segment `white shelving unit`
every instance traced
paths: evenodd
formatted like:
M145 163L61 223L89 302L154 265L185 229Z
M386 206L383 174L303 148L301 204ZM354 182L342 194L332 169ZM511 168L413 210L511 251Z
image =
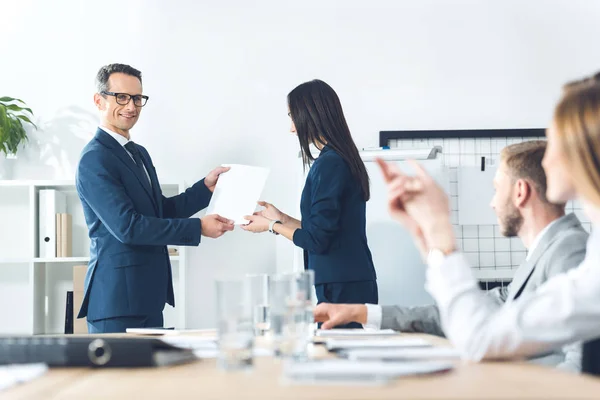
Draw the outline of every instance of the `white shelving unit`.
M30 334L63 333L64 327L67 291L73 290L72 274L74 265L86 265L89 261L89 239L81 204L73 181L0 181L0 302L4 305L0 309L0 334L17 333ZM53 189L65 193L67 200L67 213L72 215L73 257L63 258L40 258L38 248L38 207L39 191L43 189ZM178 245L178 255L170 257L173 273L176 308L166 306L164 313L165 326L186 327L185 294L186 248ZM185 191L185 184L169 183L160 185L164 195L170 197Z

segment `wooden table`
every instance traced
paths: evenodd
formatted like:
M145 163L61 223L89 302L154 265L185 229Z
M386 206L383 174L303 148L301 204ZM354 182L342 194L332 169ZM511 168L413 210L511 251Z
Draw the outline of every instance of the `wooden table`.
M569 398L586 399L600 399L600 379L561 372L553 369L523 362L473 363L459 362L454 370L446 373L426 376L404 377L384 386L305 386L284 384L281 379L281 364L279 360L268 357L256 358L254 370L243 372L227 372L217 369L215 360L204 360L189 364L162 368L130 369L100 369L68 368L52 369L43 377L25 385L18 386L0 394L1 400L26 399L150 399L160 398L167 399L189 398L214 399L397 399L403 398L420 399L473 399L494 398L565 399ZM435 344L448 344L444 340L425 335L410 335L414 337L423 337Z

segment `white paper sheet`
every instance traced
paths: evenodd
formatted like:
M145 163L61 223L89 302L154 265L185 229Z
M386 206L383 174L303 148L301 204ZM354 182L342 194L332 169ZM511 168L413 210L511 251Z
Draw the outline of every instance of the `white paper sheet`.
M35 364L9 365L4 365L0 366L0 391L8 388L14 385L30 381L43 375L47 372L48 368L46 364L41 364L37 363Z
M344 336L353 337L366 337L389 336L394 336L400 333L391 329L378 330L372 329L332 329L330 330L317 330L316 336L321 337L346 337Z
M216 214L234 221L236 225L241 225L249 223L243 216L252 215L256 209L257 204L267 180L270 170L265 168L234 164L227 164L223 166L232 167L228 172L221 175L215 188L211 201L206 211L206 215Z
M175 329L157 328L127 328L125 332L138 335L159 336L166 336L186 334L205 334L208 336L212 336L216 338L216 329L187 329L179 330Z
M355 349L342 351L342 354L349 359L354 360L392 360L396 361L405 360L421 360L460 359L460 354L456 349L448 347L441 347L433 346L431 347L414 347L395 349Z
M380 340L372 339L358 339L354 340L344 339L327 339L326 343L326 347L330 350L359 349L362 348L374 349L375 348L384 349L389 349L411 347L426 347L432 345L424 339L416 338L406 338L404 339L384 339Z
M494 190L493 181L497 167L491 166L482 171L477 167L459 167L458 172L458 223L461 225L492 225L497 224L497 218L494 210L490 207L490 203L494 195Z
M213 349L217 349L217 337L208 337L186 336L180 336L174 335L172 336L161 337L162 341L171 345L174 346L186 349L198 350L202 349L202 350L206 349L210 350Z
M406 375L422 374L431 373L449 370L453 368L453 364L449 362L391 362L369 361L331 360L322 360L297 363L289 363L284 366L284 376L293 380L322 382L327 381L333 382L346 381L352 382L359 381L366 382L381 379L390 379Z

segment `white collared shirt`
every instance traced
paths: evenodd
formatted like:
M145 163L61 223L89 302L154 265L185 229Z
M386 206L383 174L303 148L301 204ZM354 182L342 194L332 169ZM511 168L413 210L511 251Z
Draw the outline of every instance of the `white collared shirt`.
M118 142L124 149L134 162L135 164L135 160L132 154L125 147L126 144L130 142L130 140L121 135L117 133L112 131L104 126L100 126L100 130L101 129L108 134ZM142 165L147 177L150 184L151 187L152 185L151 180L148 172L145 166L146 165Z
M573 342L589 340L600 335L600 235L599 226L595 226L588 240L586 257L579 266L563 274L556 275L538 288L535 292L525 294L491 313L486 303L490 301L481 290L464 255L460 253L451 254L438 265L429 265L427 272L427 289L438 305L445 334L465 358L474 360L511 358L531 356L552 350Z
M363 326L364 328L371 329L381 329L382 317L382 307L379 305L370 304L366 304L367 310L367 322ZM547 225L536 237L530 246L527 253L526 260L528 261L538 245L541 241L544 236L548 232L550 227L552 226L560 220L565 216L558 218Z
M527 254L526 259L528 262L530 258L534 251L541 241L544 235L548 232L549 228L563 218L565 218L565 216L558 218L553 221L546 226L535 238L531 244L529 248Z

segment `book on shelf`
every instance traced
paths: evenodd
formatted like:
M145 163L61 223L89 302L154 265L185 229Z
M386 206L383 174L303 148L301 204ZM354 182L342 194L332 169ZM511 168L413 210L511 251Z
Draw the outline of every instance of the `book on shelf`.
M72 215L65 213L56 213L56 257L72 257Z

